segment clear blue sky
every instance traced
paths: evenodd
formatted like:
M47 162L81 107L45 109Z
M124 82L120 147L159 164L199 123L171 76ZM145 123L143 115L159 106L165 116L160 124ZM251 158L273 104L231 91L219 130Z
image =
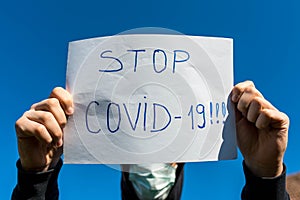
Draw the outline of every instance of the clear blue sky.
M277 107L289 115L291 122L288 147L285 158L288 174L300 171L300 126L299 120L300 106L299 100L300 48L300 2L296 0L281 1L277 0L254 0L250 1L232 0L223 1L219 0L153 1L123 1L119 0L103 1L90 0L80 1L60 1L56 0L48 1L18 1L3 1L0 6L0 39L1 43L0 54L1 67L0 80L1 94L0 129L1 152L0 171L0 199L9 199L12 190L16 182L16 172L15 163L18 158L14 124L17 118L34 103L47 97L54 86L65 86L65 75L67 60L67 49L69 41L99 36L112 35L134 28L145 27L161 27L175 30L184 34L229 37L234 39L234 83L250 79L254 81L258 89ZM185 169L185 179L183 191L183 200L197 199L240 199L240 192L244 183L242 168L242 158L239 153L238 159L227 161L186 164ZM120 199L120 172L103 165L65 165L62 170L59 179L61 199Z

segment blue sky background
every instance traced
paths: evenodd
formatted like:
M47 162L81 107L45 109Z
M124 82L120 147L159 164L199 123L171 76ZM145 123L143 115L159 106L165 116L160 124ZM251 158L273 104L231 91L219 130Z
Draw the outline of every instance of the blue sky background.
M288 148L285 157L288 175L300 171L300 125L299 121L300 105L299 101L300 71L300 61L299 57L300 47L300 2L296 0L281 1L277 0L255 0L249 1L231 0L223 1L219 0L153 1L123 1L119 0L103 1L90 0L80 1L35 1L31 0L23 1L10 1L2 1L0 5L0 80L1 94L0 103L1 107L0 116L0 150L1 154L0 169L0 199L9 199L12 190L16 183L16 172L15 163L18 157L14 125L15 121L34 103L46 98L54 86L64 86L67 57L68 42L75 40L108 35L113 35L126 30L141 27L161 27L175 30L184 34L229 37L234 39L234 83L249 79L254 81L258 89L277 107L289 115L291 121ZM238 159L227 161L186 164L185 169L185 179L182 199L240 199L240 194L244 181L242 169L242 158L239 153ZM60 191L62 199L120 199L120 172L103 165L64 165L59 178Z

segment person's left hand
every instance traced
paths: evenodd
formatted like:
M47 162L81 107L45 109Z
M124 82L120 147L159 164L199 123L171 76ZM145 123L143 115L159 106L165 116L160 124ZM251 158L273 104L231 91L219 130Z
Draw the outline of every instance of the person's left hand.
M259 177L274 177L280 175L283 170L283 158L286 150L288 137L289 119L287 115L277 109L268 101L262 95L255 87L252 81L246 81L236 85L232 90L231 97L235 105L236 116L236 120L237 142L246 164L253 174Z

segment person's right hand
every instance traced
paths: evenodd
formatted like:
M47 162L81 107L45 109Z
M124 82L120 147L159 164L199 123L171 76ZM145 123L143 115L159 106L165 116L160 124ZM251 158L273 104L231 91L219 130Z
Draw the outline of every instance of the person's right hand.
M67 122L67 116L73 114L73 101L70 93L60 87L58 87L53 89L48 99L42 101L32 105L30 109L23 114L16 122L15 126L17 137L20 160L23 169L27 171L46 171L50 168L55 167L59 160L62 153L63 137L63 129Z

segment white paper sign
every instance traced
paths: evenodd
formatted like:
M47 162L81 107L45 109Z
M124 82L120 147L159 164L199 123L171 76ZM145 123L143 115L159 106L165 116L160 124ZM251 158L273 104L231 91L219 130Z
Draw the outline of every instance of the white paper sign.
M233 86L233 39L178 35L146 34L136 34L134 35L120 35L69 42L69 50L67 72L67 88L73 96L75 108L74 115L69 118L64 134L64 163L95 163L112 164L186 162L232 159L236 158L235 123L233 111L228 97Z

